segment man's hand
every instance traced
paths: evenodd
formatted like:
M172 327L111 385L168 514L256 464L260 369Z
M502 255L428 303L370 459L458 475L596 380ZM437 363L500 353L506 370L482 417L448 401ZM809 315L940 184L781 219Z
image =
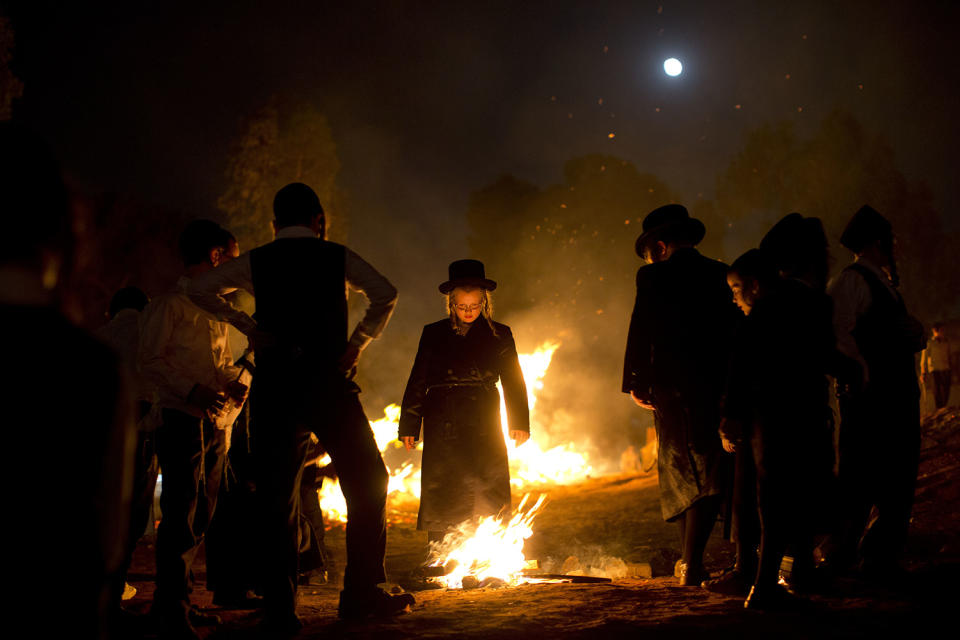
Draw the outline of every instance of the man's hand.
M207 386L197 383L192 389L187 398L187 403L199 409L209 415L217 415L223 410L226 400L226 395Z
M353 371L357 366L361 351L356 345L348 344L347 348L339 360L338 365L340 371L347 374Z
M736 446L734 442L722 436L721 435L721 440L722 446L724 450L730 453L734 453L736 450Z
M639 406L645 409L653 411L655 408L652 404L645 399L638 396L635 391L631 390L630 394L634 402Z
M509 433L511 439L513 439L518 447L525 443L529 439L530 435L529 431L515 430L511 430Z
M416 445L415 442L415 438L412 436L402 436L400 439L407 451L414 449Z
M225 390L226 394L240 405L246 400L249 390L248 386L238 381L233 381L228 383Z

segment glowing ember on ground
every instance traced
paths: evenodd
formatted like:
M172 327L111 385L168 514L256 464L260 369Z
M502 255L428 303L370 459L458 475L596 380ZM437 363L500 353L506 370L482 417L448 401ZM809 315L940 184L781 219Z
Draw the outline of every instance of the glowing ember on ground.
M449 588L461 588L464 577L471 576L480 584L489 579L502 580L505 584L516 585L523 581L522 571L528 566L523 551L524 541L532 535L532 521L544 506L546 495L542 493L533 505L526 509L529 495L527 493L506 524L501 517L484 517L475 522L471 521L461 524L454 532L447 534L442 542L432 544L429 566L449 568L447 575L430 579Z

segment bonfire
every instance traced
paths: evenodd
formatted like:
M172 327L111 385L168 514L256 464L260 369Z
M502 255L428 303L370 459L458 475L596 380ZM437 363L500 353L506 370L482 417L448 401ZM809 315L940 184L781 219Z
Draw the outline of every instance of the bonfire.
M490 516L462 523L441 542L432 544L429 563L433 570L433 581L450 588L465 586L514 585L527 580L522 573L532 567L523 554L523 542L533 534L532 522L544 506L547 494L542 494L530 505L529 492L509 516ZM547 341L530 354L518 354L527 389L534 437L518 447L509 437L506 411L501 389L501 422L510 460L511 484L518 490L552 484L570 484L590 476L593 471L586 454L575 450L570 443L550 446L550 429L538 417L535 406L554 353L560 346L559 342ZM420 470L418 464L408 460L389 468L389 501L420 499ZM371 423L373 434L382 454L392 447L401 446L397 439L400 406L392 404L384 409L383 417ZM321 506L329 523L346 523L346 505L338 482L326 482L320 492ZM320 464L330 462L326 457Z

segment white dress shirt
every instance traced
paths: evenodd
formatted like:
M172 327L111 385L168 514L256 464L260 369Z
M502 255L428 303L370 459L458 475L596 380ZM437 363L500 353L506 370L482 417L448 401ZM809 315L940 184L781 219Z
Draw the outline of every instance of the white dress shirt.
M198 306L247 334L256 329L256 322L246 313L230 304L223 296L233 290L242 289L254 295L252 270L249 251L240 256L192 280L187 291L190 298ZM368 297L369 305L363 318L358 324L350 338L350 343L361 350L382 332L390 317L397 301L397 291L391 283L358 255L345 247L345 297L349 288ZM317 237L312 229L302 226L290 226L277 231L276 239Z
M181 276L174 291L152 299L142 313L139 353L139 368L144 380L155 388L160 408L174 409L199 417L204 415L199 409L187 403L187 398L194 385L200 384L222 392L229 383L240 379L243 369L234 365L228 339L228 325L192 302L186 295L189 279ZM218 428L226 428L227 415L222 415L215 421Z
M872 302L870 288L862 274L850 269L845 269L830 281L826 290L833 300L834 309L833 320L838 350L845 355L859 362L865 373L869 375L865 361L852 334L858 320L869 308ZM900 295L884 271L867 258L858 257L854 262L873 272L887 288L895 299L899 299Z

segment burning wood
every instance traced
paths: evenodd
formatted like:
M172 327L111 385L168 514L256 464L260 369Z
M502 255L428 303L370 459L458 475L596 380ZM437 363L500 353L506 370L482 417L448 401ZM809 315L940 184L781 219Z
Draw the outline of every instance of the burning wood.
M531 564L523 557L523 542L533 534L532 521L545 505L546 494L541 494L533 506L526 508L530 494L526 494L509 521L504 523L502 517L484 517L475 522L471 521L461 524L454 532L447 534L443 541L432 545L428 567L443 567L446 573L429 579L450 589L478 587L484 584L491 585L497 584L496 579L507 585L515 585L524 581L523 571Z

